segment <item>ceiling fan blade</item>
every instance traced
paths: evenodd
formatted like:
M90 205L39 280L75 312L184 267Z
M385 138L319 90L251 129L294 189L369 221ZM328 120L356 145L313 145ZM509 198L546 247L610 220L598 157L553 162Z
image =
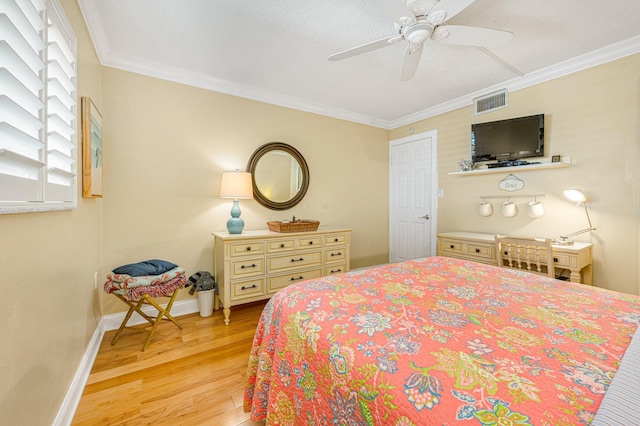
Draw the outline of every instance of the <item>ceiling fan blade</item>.
M512 32L491 29L465 26L451 25L444 25L436 28L432 35L432 39L441 42L449 44L488 47L498 47L507 44L514 38Z
M401 35L395 34L395 35L387 37L352 48L336 53L328 57L328 60L335 61L347 58L371 51L377 49L392 45L403 39Z
M404 0L373 0L377 8L383 12L395 22L403 26L409 25L415 22L415 16L411 10L405 6Z
M420 45L411 44L408 46L404 56L401 73L401 80L406 81L410 80L415 74L419 65L424 45L422 42Z
M429 12L427 20L434 24L440 24L452 18L475 1L476 0L440 0Z

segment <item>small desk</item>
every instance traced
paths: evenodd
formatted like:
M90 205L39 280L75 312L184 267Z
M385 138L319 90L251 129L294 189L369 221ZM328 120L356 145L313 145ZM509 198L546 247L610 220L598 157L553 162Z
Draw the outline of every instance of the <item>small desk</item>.
M438 233L438 255L470 260L493 265L497 265L495 234L457 231L455 232ZM592 269L593 259L591 243L577 242L570 246L560 245L553 245L554 267L560 269L568 269L570 273L570 281L583 284L593 285L593 273Z

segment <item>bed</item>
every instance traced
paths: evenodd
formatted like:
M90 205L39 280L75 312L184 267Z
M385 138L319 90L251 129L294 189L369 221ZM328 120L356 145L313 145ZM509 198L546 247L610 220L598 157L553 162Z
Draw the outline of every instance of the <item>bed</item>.
M251 419L277 425L422 425L483 424L544 425L591 424L640 323L640 297L562 281L518 271L444 257L432 257L297 283L277 293L265 306L257 328L248 365L248 383L245 391L244 410L251 413ZM631 361L631 380L639 381ZM614 405L608 412L615 417L620 410Z

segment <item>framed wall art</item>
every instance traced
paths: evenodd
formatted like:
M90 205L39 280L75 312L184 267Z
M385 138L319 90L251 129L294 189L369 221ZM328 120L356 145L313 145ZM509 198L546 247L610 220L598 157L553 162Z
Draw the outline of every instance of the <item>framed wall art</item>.
M82 162L83 168L82 177L83 197L92 198L99 198L103 196L103 163L102 116L91 99L88 97L81 97L82 146Z

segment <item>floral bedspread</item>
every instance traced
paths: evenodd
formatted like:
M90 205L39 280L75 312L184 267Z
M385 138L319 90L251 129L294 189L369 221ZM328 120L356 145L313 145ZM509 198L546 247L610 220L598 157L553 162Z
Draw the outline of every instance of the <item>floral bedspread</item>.
M558 425L589 424L640 322L640 297L456 259L433 257L298 283L280 291L267 303L258 325L249 361L244 407L253 420L275 425L442 425L465 424Z

